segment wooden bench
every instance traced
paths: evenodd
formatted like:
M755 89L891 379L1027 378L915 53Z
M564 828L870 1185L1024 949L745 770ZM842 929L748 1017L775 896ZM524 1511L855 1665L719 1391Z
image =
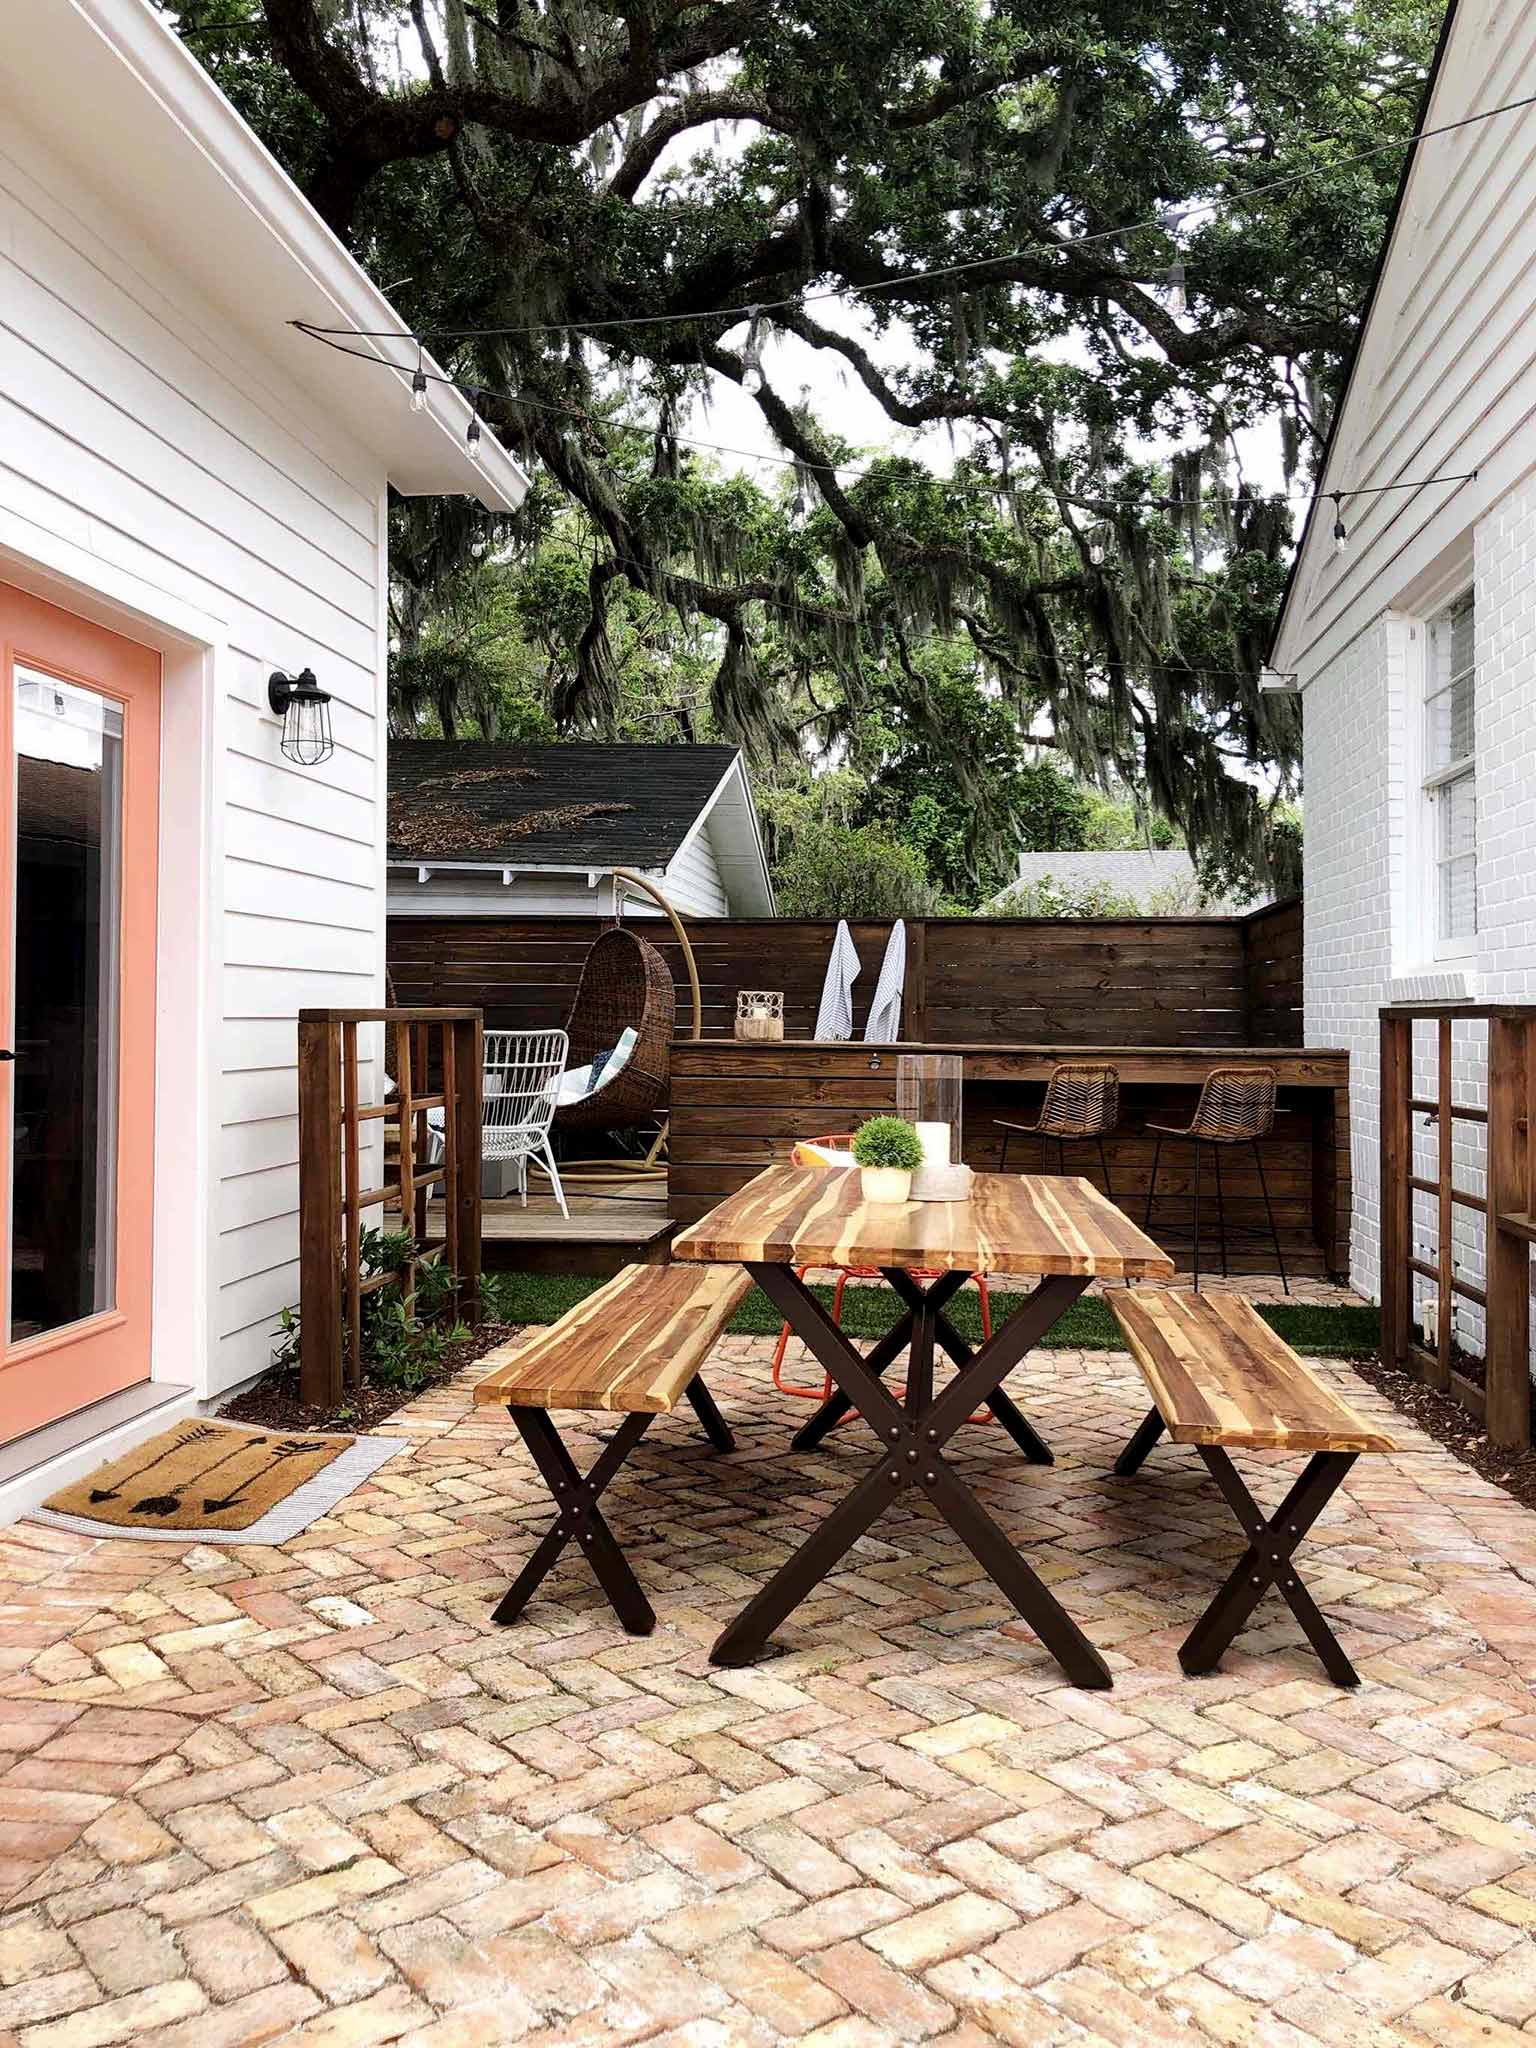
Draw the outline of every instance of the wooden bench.
M598 1507L598 1500L656 1416L670 1412L686 1397L716 1450L734 1449L734 1439L699 1374L706 1357L752 1282L740 1266L645 1265L626 1268L552 1325L528 1339L521 1336L487 1354L488 1374L475 1385L475 1405L506 1405L555 1501L557 1519L494 1612L496 1623L511 1624L571 1541L581 1546L625 1629L634 1635L652 1632L656 1616ZM612 1411L626 1416L588 1475L583 1478L551 1419L550 1410Z
M1208 1673L1219 1661L1270 1585L1281 1591L1334 1682L1354 1687L1359 1677L1297 1573L1294 1552L1360 1453L1395 1451L1395 1442L1320 1380L1246 1301L1234 1296L1140 1289L1113 1291L1106 1296L1153 1397L1154 1406L1113 1468L1119 1476L1134 1474L1165 1430L1173 1441L1195 1445L1249 1539L1244 1554L1179 1651L1186 1672ZM1266 1520L1228 1455L1234 1448L1310 1452L1309 1462L1278 1510Z

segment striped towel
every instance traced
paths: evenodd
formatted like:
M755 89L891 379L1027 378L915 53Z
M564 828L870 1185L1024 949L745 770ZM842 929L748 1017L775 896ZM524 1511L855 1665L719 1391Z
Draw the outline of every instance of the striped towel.
M815 1040L846 1040L851 1038L853 1025L852 986L861 971L859 960L846 920L840 920L836 930L814 1030Z
M906 938L904 921L898 919L892 929L880 971L865 1031L866 1042L891 1043L899 1039L906 960Z

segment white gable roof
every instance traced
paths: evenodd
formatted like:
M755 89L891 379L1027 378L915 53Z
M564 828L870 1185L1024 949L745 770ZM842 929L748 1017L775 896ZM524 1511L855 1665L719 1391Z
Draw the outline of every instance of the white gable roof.
M472 408L454 389L433 384L425 411L415 414L407 401L415 351L408 343L353 342L404 367L398 381L299 334L288 322L400 330L407 324L329 229L188 50L144 0L0 0L0 106L119 206L186 279L193 295L218 309L355 441L383 458L390 481L405 495L468 493L492 509L513 510L528 490L523 470L488 431L482 438L483 460L471 461L465 439Z

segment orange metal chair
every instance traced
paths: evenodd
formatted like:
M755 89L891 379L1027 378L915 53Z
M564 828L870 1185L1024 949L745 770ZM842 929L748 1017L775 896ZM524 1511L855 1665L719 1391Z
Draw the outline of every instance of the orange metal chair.
M786 1321L781 1327L772 1362L773 1385L779 1392L795 1397L823 1403L836 1391L831 1377L826 1375L820 1387L803 1386L786 1379L784 1368L791 1327ZM833 1295L832 1320L840 1325L844 1293L849 1279L877 1280L883 1277L878 1267L838 1267ZM992 1329L987 1275L978 1273L973 1276L977 1285L984 1342L991 1339ZM835 1134L811 1139L808 1143L827 1150L851 1151L852 1134ZM912 1278L932 1282L942 1277L944 1269L913 1269ZM816 1164L796 1147L791 1155L796 1164ZM815 1268L802 1267L796 1270L801 1281ZM993 1419L985 1409L970 1419ZM856 1411L851 1411L842 1421L852 1420ZM832 1170L855 1171L851 1167Z

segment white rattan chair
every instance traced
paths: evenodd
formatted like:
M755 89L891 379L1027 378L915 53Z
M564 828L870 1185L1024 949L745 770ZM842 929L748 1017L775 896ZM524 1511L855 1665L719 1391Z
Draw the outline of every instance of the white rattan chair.
M486 1032L482 1137L483 1160L515 1163L521 1197L526 1206L528 1160L536 1156L547 1171L563 1216L569 1212L550 1142L550 1128L568 1055L568 1039L565 1030Z

